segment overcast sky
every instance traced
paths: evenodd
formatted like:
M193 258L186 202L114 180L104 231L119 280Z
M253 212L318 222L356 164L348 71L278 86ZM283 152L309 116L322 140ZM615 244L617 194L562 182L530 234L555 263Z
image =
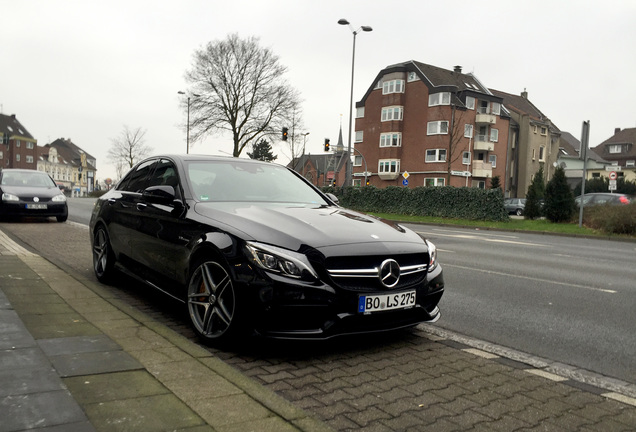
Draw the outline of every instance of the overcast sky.
M181 0L177 1L155 0L0 0L0 65L0 103L2 114L14 114L42 146L58 138L68 138L97 159L99 181L116 174L106 158L108 146L125 126L147 129L146 142L156 153L185 152L185 110L180 108L178 90L187 90L183 74L190 66L193 52L210 41L223 39L230 33L259 37L262 47L270 47L288 69L286 78L301 94L308 153L321 153L324 137L336 143L341 122L346 144L353 36L349 27L337 25L338 18L347 18L357 30L362 25L371 26L374 31L357 35L354 101L360 100L380 70L391 64L414 60L448 69L461 64L465 73L472 72L487 87L518 95L526 88L530 100L561 129L580 139L582 121L591 121L590 146L594 147L614 134L614 128L636 128L636 24L636 1L630 0L452 1L405 0L400 2L333 0L310 1L292 0ZM233 152L230 137L216 136L194 144L191 153L220 154ZM276 141L274 151L282 163L288 162L288 151Z

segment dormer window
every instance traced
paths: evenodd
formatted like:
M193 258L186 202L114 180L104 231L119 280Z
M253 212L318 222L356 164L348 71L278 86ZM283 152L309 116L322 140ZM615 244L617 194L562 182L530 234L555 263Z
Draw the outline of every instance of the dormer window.
M622 146L623 145L619 144L608 145L608 150L610 154L618 154L622 152Z
M437 93L429 95L429 107L431 106L444 105L450 105L451 96L451 92L439 92L441 93Z
M404 91L404 80L398 79L397 80L393 80L387 81L383 83L383 90L382 94L399 93L403 93Z

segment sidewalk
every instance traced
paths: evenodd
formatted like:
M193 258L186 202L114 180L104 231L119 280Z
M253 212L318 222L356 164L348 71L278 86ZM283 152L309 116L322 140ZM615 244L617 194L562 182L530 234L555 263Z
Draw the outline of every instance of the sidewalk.
M136 310L111 298L96 285L90 289L46 260L23 249L0 232L0 432L41 429L50 432L111 431L322 431L332 430L324 424L216 358L211 353Z

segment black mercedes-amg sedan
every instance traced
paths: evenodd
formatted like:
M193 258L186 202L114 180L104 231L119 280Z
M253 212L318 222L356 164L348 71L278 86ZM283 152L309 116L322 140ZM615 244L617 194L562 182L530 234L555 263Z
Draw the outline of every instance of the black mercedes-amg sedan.
M392 330L438 320L440 315L438 305L444 290L443 276L434 245L414 232L394 223L340 207L333 195L324 194L295 172L281 165L245 159L194 155L166 155L145 159L130 170L116 186L98 199L91 217L90 230L94 270L99 281L107 281L119 269L185 303L195 332L205 341L218 342L231 340L249 331L268 337L299 339L326 339L338 335Z

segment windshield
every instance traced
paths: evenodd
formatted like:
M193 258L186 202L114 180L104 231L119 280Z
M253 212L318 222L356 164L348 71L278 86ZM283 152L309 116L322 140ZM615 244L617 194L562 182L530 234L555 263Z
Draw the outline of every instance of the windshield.
M35 171L33 172L15 172L3 171L0 184L6 186L16 186L31 187L48 188L57 187L51 178L47 174Z
M277 165L257 164L234 160L230 161L211 161L193 162L188 165L188 176L196 199L202 201L228 201L251 202L292 203L327 205L324 199L311 187L285 168Z

